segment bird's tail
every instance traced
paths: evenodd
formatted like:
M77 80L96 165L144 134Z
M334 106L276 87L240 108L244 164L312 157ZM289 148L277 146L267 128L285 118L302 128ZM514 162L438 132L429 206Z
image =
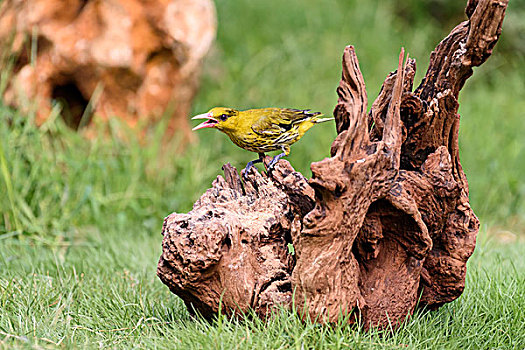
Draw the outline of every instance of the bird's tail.
M321 123L333 120L336 118L333 117L329 117L331 118L318 118L312 121L317 124L317 123Z

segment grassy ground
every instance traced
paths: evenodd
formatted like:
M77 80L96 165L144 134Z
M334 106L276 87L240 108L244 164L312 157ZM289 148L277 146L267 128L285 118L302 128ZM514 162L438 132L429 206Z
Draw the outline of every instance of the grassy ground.
M329 328L300 323L294 315L284 312L266 325L258 321L236 322L222 318L213 325L190 319L178 297L171 295L154 274L160 251L162 218L173 211L186 212L219 172L222 164L228 161L241 168L253 156L236 148L222 135L205 129L201 141L179 154L176 140L162 147L158 140L162 127L150 132L143 148L130 134L127 143L114 136L128 131L114 121L103 131L110 136L88 141L66 128L59 118L59 109L42 128L36 129L31 122L32 116L0 105L0 346L54 347L267 348L473 348L525 348L525 242L523 230L525 219L525 125L522 120L525 109L524 58L507 49L513 41L502 38L502 53L496 47L494 56L469 79L461 96L461 158L471 186L471 204L483 223L475 254L469 261L466 292L456 301L435 312L418 312L398 332L364 332L352 327ZM417 60L420 78L436 41L452 28L436 19L424 20L424 9L419 9L417 27L411 26L407 19L389 15L397 10L393 1L352 2L335 0L330 6L320 0L218 1L217 5L220 24L217 44L208 60L203 86L193 109L200 113L217 104L244 108L270 105L312 109L330 113L336 100L335 88L340 77L340 57L345 44L355 44L372 101L386 74L393 69L401 45ZM320 125L293 147L290 162L308 176L310 162L327 156L334 133L332 125ZM514 0L509 11L518 10L522 3ZM8 71L2 70L3 82Z
M131 230L124 233L114 228L104 232L86 234L83 240L73 243L42 247L31 241L4 241L0 249L0 263L2 267L0 282L0 340L5 346L78 347L115 347L232 349L237 348L265 349L282 348L349 348L372 349L376 348L495 349L521 349L525 347L525 283L523 253L524 244L504 245L482 238L470 262L465 292L458 300L434 312L419 312L394 333L390 331L365 333L353 327L338 326L334 328L303 324L293 314L284 312L265 325L259 321L237 322L223 318L213 324L192 320L188 316L181 301L170 293L155 276L156 262L160 253L159 236L143 230Z

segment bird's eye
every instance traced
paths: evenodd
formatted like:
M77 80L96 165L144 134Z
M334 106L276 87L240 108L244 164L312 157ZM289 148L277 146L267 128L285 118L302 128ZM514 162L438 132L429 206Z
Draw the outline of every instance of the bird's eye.
M221 115L220 115L219 119L222 121L226 121L224 120L228 119L228 115L224 114L223 114Z

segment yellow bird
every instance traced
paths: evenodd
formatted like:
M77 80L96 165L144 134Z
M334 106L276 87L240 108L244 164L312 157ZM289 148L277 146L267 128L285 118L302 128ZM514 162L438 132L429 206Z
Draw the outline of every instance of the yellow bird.
M275 108L252 109L243 111L222 107L215 107L206 113L195 116L191 119L207 119L192 129L196 130L207 128L214 128L226 134L239 147L259 154L259 158L248 163L243 174L246 175L254 163L262 162L266 152L279 150L284 152L273 157L269 165L270 170L278 160L290 153L290 145L298 141L313 125L331 120L335 118L320 118L321 113L308 110Z

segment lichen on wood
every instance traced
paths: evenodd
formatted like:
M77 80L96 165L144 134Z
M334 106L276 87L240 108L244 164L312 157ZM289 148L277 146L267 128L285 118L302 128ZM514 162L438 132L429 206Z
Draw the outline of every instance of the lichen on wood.
M354 47L348 46L343 53L343 75L337 91L339 97L334 113L338 135L331 146L331 157L311 164L312 178L308 180L293 169L287 161L281 159L267 175L251 171L243 184L235 169L229 165L224 166L225 176L220 176L187 214L172 214L166 218L163 229L163 251L158 268L158 275L190 308L208 318L218 313L245 315L251 308L261 317L266 317L276 305L297 309L301 317L324 323L336 322L343 316L350 322L360 321L364 327L398 325L419 305L432 309L454 300L462 293L465 285L466 263L474 249L479 223L469 204L467 180L459 160L458 134L459 130L458 95L474 66L479 66L489 57L500 34L507 1L483 0L468 2L466 12L469 19L456 27L432 52L429 67L421 85L413 90L416 63L401 50L397 70L387 76L378 96L367 113L368 97ZM293 256L288 249L291 244L294 248Z

